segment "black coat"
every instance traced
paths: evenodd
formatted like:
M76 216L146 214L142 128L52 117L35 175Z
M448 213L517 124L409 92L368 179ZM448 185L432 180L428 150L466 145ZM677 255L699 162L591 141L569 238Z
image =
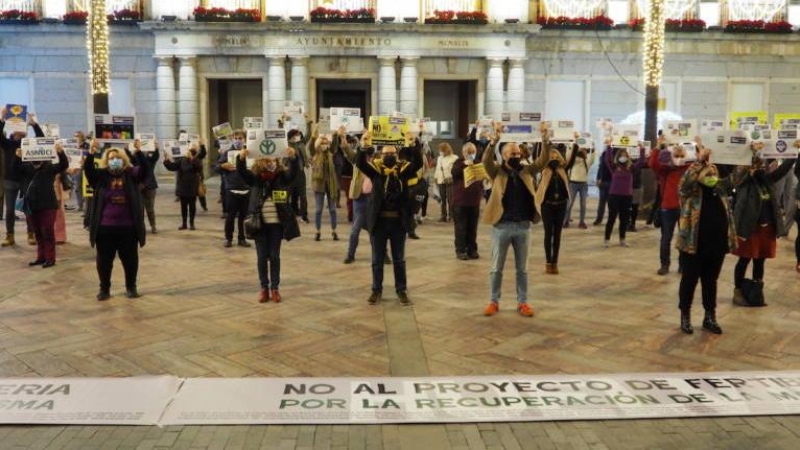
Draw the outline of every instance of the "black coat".
M24 193L24 209L33 212L58 209L60 205L57 198L54 186L55 176L64 170L70 165L65 153L58 153L59 161L56 165L50 162L44 162L39 168L35 168L32 163L23 163L20 158L15 158L14 171L23 177L23 182L27 187Z
M141 191L156 190L158 187L157 179L154 170L150 170L147 177L144 181L141 186ZM154 168L158 161L160 156L160 151L155 151L150 154L145 156L148 162L149 168Z
M133 153L132 165L140 167L136 174L131 170L124 171L121 175L127 203L130 207L133 220L133 231L137 242L142 248L146 242L146 234L144 220L144 211L139 184L146 180L151 171L147 158L142 152ZM117 178L106 169L99 169L94 166L95 155L90 154L86 158L84 166L84 173L89 184L95 188L90 217L89 231L91 247L95 245L105 203L105 191L110 183Z
M168 170L177 172L176 188L175 192L178 197L197 197L201 179L202 163L200 157L196 157L190 160L187 158L181 158L177 160L165 160L164 165Z
M289 194L293 186L293 173L299 169L299 158L292 161L288 170L280 170L277 177L272 182L261 179L246 168L246 161L237 158L237 172L250 187L248 214L253 215L260 214L265 199L275 191L285 191L287 201L275 204L279 219L283 229L283 238L288 241L300 236L300 230L295 213L292 209Z
M381 208L385 195L386 176L383 172L382 162L370 162L366 152L362 150L357 153L356 160L356 167L372 181L373 187L368 204L365 228L372 234L379 219ZM408 153L411 161L397 161L397 174L404 192L399 198L401 223L405 230L410 230L413 217L410 196L405 194L409 188L408 181L417 177L417 172L422 166L421 146L417 143L414 147L409 147Z
M16 157L16 151L21 145L21 141L8 138L4 129L5 125L5 121L0 119L0 151L2 151L2 162L0 162L0 172L3 172L3 179L11 181L23 182L23 174L17 173L14 167L15 165L14 161ZM36 137L44 137L44 132L38 124L32 124Z

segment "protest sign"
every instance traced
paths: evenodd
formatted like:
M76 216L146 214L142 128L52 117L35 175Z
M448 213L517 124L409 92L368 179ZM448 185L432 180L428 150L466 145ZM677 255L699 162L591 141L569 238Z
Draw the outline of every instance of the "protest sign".
M246 130L256 129L260 129L264 128L264 121L262 117L244 117L243 122L243 129Z
M406 117L376 116L371 116L369 120L369 124L368 128L371 132L373 145L403 145L405 142L405 135L409 128Z
M123 140L128 141L133 139L135 135L135 116L121 116L105 114L103 115L95 115L95 137L99 140Z
M58 139L57 142L63 147L65 155L67 156L69 163L69 168L74 169L78 169L82 168L83 160L83 149L80 148L78 140L74 138L67 139Z
M798 149L794 146L795 140L777 139L768 139L759 141L764 145L763 149L759 151L759 156L764 159L792 159L798 157Z
M537 142L541 141L541 134L539 130L539 123L537 122L517 123L505 122L501 124L500 137L500 142Z
M746 131L738 130L729 130L721 132L715 133L700 136L704 146L711 150L711 161L717 164L740 165L750 165L752 158L752 153L750 149L750 143Z
M226 122L212 127L212 131L214 135L217 139L224 138L233 135L233 130L230 123Z
M247 130L247 148L252 156L256 158L267 157L282 158L286 156L286 150L288 147L288 142L286 138L286 133L284 129L261 129L257 130Z
M162 146L164 153L173 159L178 158L185 157L188 152L188 141L181 141L174 139L168 139L162 141Z
M667 121L665 127L663 134L665 141L670 144L689 141L698 135L697 120L681 120L679 121Z
M15 104L6 104L6 114L4 118L5 124L4 129L4 133L8 134L17 133L17 132L27 134L28 124L28 109L27 105Z
M724 131L726 128L726 124L725 120L721 119L702 119L700 123L699 129L698 133L701 135Z
M575 125L574 121L570 120L556 120L552 122L551 130L552 128L552 140L559 141L571 141L575 139Z
M231 150L227 152L227 162L235 166L236 166L239 155L242 150ZM253 164L254 164L256 159L250 155L253 155L248 149L242 149L248 152L248 156L245 162L248 169L252 168Z
M21 142L21 158L23 162L39 162L50 161L54 163L57 163L59 159L55 149L56 138L47 137L43 138L23 138Z
M58 124L48 124L50 123L41 125L42 130L46 138L47 137L51 137L60 138L60 128Z
M542 122L542 113L538 112L505 112L501 114L501 122L515 123L528 122Z
M363 120L361 117L361 112L359 108L346 108L334 107L330 109L330 131L337 132L342 125L346 128L347 133L361 133L364 128Z
M480 140L481 139L488 139L495 134L494 126L494 122L490 119L483 118L485 119L480 119L477 123L476 138Z
M477 181L489 180L489 177L484 165L481 163L465 166L464 171L464 184L465 188L467 188Z
M779 129L784 128L784 125L788 124L792 124L796 125L800 124L800 113L776 113L773 117L773 129Z
M730 113L730 120L729 125L730 129L738 129L740 124L751 123L767 124L767 111L746 111L744 112L734 112Z
M140 147L141 151L147 153L151 153L156 151L156 138L155 134L149 133L140 133L135 136L140 142Z
M620 147L635 147L641 139L642 124L614 124L612 131L611 130L612 145Z

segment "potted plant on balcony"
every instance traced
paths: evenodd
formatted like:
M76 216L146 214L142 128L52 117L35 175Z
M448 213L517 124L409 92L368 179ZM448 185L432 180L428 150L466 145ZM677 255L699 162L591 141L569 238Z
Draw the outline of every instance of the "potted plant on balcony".
M760 33L783 34L792 33L792 25L786 21L770 22L766 22L762 20L734 20L732 21L728 21L723 31L729 33Z
M63 16L63 23L67 25L84 25L87 23L88 15L88 11L70 11Z
M38 15L34 12L23 11L16 9L6 10L0 12L0 24L35 24L39 22Z
M667 19L665 22L665 31L676 32L701 32L705 30L707 24L701 19ZM630 28L634 31L643 31L646 20L643 18L630 19L629 24Z
M241 8L234 10L230 10L219 7L210 8L198 7L193 10L194 20L197 22L261 22L261 12L257 9L249 9Z
M459 24L482 25L488 23L487 15L480 11L464 11L442 10L435 10L432 16L425 19L425 24Z
M126 9L117 10L107 16L109 24L113 24L134 25L141 21L141 14L138 10Z
M236 22L261 22L261 14L258 9L254 9L238 8L230 14L231 19Z
M370 8L363 8L352 10L342 10L329 8L319 7L310 11L309 15L311 23L371 23L375 22L375 10Z
M554 17L539 17L536 22L544 29L569 29L592 30L610 30L613 24L613 20L604 15L599 15L591 18L581 17L568 17L564 16Z

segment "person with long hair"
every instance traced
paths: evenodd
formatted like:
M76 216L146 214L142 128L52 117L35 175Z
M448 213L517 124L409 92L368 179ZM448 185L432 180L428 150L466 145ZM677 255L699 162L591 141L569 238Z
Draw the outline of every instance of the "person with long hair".
M97 296L98 302L110 299L111 278L115 256L119 255L125 274L126 296L131 299L139 298L137 283L139 261L138 249L146 244L146 235L142 202L139 184L146 180L151 169L145 155L135 146L132 155L133 163L127 153L121 149L113 147L104 151L100 162L96 168L94 158L98 147L92 144L85 161L83 170L89 184L94 187L94 193L89 227L90 243L96 250L96 266L100 283L100 290Z
M438 145L437 149L439 153L436 162L434 175L434 179L437 184L441 200L440 208L441 212L439 222L446 222L452 218L453 212L452 198L453 182L453 177L452 173L453 165L458 158L458 156L454 154L451 145L445 142Z
M165 158L163 164L170 171L177 172L176 187L176 193L180 200L182 224L178 230L187 230L187 219L189 224L188 229L195 230L196 203L201 179L202 165L201 161L198 157L198 151L196 146L192 146L185 157L173 161L167 153L163 154Z
M626 241L626 233L628 229L630 211L633 198L633 185L634 169L643 167L647 162L644 156L645 149L639 146L639 158L635 163L632 161L627 149L623 147L615 151L613 147L608 146L603 156L605 166L611 177L608 194L608 203L609 217L605 227L604 242L604 247L608 247L615 222L619 216L619 244L623 247L630 246Z
M281 265L280 256L282 239L289 241L301 235L296 217L291 205L291 192L294 185L293 171L300 170L299 160L295 153L295 149L290 147L287 151L289 167L284 166L278 159L269 157L257 159L251 169L247 169L246 162L248 150L241 150L236 159L236 170L240 177L250 186L249 199L249 214L260 218L260 226L254 237L257 259L257 268L260 286L259 303L273 302L278 303L283 301L279 291Z
M565 160L566 150L566 145L561 142L552 149L545 140L540 151L547 153L547 163L541 171L541 175L536 194L537 209L541 212L544 228L544 242L546 261L545 274L559 274L558 261L560 252L561 238L568 203L570 199L568 187L570 182L567 173L574 164L578 149L575 143L569 162Z
M330 139L326 136L319 136L318 125L314 125L314 130L309 145L312 160L311 164L312 168L312 187L315 197L315 241L321 241L322 214L324 203L327 198L331 227L331 234L334 241L338 241L337 226L337 215L336 206L338 202L339 190L339 182L333 156L339 145L346 144L344 133L340 130Z
M656 175L662 196L659 209L660 227L660 266L657 271L657 275L666 275L669 271L671 260L671 248L673 235L680 213L681 204L678 194L678 186L684 174L689 167L686 163L686 152L683 146L677 145L670 151L659 144L657 148L653 149L649 159L650 166Z
M584 229L588 228L585 222L586 212L586 200L588 197L588 177L589 169L595 161L595 153L593 149L587 146L581 146L577 150L573 150L569 158L574 158L574 162L569 171L569 190L570 198L565 217L564 224L564 228L568 228L571 222L570 218L572 209L576 199L580 196L579 215L579 220L578 229Z

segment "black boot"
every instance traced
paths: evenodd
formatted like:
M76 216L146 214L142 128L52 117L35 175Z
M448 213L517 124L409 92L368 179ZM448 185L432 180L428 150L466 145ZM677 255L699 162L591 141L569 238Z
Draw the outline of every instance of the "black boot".
M693 328L691 324L690 310L681 310L681 330L686 334L693 334ZM705 326L705 321L704 324Z
M704 320L703 321L702 327L712 333L717 334L722 334L722 330L716 320L715 313L714 311L706 311Z

